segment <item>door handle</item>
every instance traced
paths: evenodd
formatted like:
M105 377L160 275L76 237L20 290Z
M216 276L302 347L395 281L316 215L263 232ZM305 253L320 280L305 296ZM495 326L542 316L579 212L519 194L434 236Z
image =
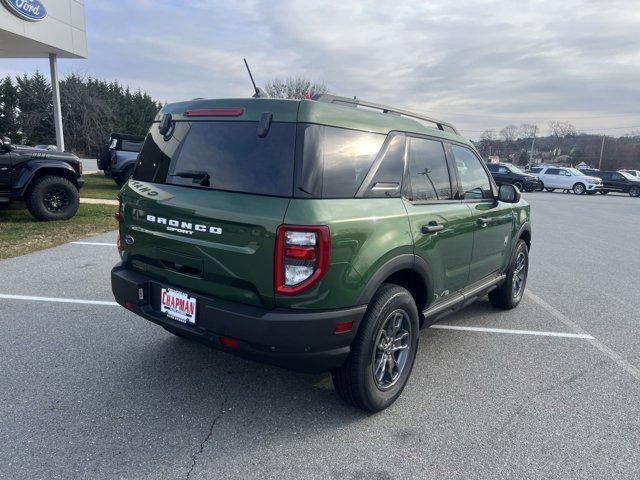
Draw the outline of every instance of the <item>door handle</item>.
M439 224L436 222L431 222L427 225L423 225L421 228L421 233L424 234L435 233L444 230L444 225Z
M491 220L488 218L484 217L480 217L479 219L478 217L477 223L482 226L485 226L491 223Z

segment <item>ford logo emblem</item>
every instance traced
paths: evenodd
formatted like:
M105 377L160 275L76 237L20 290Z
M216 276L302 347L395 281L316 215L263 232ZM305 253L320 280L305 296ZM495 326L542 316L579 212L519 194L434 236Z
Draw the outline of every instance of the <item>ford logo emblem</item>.
M25 20L35 22L43 20L47 15L47 11L41 0L1 0L9 10L17 16Z

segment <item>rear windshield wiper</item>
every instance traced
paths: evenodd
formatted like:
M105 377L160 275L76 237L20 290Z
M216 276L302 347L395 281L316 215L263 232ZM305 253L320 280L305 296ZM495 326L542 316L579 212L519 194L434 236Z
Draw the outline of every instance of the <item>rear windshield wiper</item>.
M209 186L210 182L210 176L208 172L204 171L183 171L172 174L174 176L185 178L189 178L193 179L194 183L198 183L203 186Z

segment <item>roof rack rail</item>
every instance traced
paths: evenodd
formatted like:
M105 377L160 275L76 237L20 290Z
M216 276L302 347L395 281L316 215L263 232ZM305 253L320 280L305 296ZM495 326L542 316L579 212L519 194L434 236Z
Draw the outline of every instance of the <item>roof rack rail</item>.
M312 100L346 106L355 107L363 107L380 111L384 113L412 118L428 122L436 125L439 130L446 131L451 133L460 134L457 130L451 123L445 122L419 114L404 110L399 109L354 98L344 97L326 94L312 96Z

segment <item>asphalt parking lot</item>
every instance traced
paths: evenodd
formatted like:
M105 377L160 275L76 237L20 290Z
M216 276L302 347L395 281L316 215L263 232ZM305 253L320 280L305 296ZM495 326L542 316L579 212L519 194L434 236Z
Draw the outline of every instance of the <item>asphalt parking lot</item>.
M297 374L233 357L176 337L114 305L109 286L109 269L118 259L113 233L60 247L0 262L0 479L305 478L367 479L416 478L638 478L640 474L640 342L639 276L640 200L622 196L583 196L543 193L525 194L532 206L533 244L527 295L517 309L503 313L484 300L438 324L462 329L432 328L422 331L420 349L411 380L400 399L390 409L372 416L344 405L334 393L329 376ZM60 302L64 298L106 303Z

